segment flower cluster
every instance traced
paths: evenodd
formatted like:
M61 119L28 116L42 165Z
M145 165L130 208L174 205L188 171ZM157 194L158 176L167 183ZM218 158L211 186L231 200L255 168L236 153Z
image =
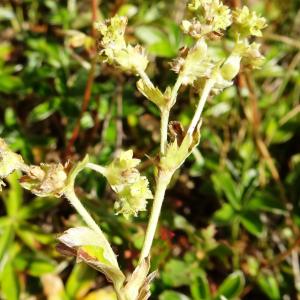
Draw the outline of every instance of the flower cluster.
M99 56L103 61L116 66L120 68L125 71L135 74L140 70L144 71L148 64L148 60L144 48L137 44L135 47L126 44L124 36L127 24L127 19L128 18L116 15L107 21L103 23L96 23L95 25L96 29L100 32L101 36L99 42L100 49Z
M62 164L47 164L43 163L38 166L29 166L28 169L27 174L23 176L20 180L22 187L30 191L36 195L42 197L61 197L64 192L66 185L67 178L67 174L65 168Z
M232 21L231 11L228 6L224 5L221 1L217 0L192 0L188 5L189 10L194 13L195 17L190 20L184 20L182 23L182 28L184 32L188 34L197 39L202 37L206 35L212 35L212 36L221 34L227 27L231 25Z
M179 74L182 78L182 83L186 85L188 84L192 84L198 79L202 77L209 77L213 65L212 65L210 57L209 58L208 53L207 44L203 38L198 40L194 47L187 51L186 50L181 52L181 56L173 61L172 66L172 70Z
M212 88L213 93L218 93L231 85L234 78L239 72L241 64L248 68L256 69L261 67L265 57L259 52L260 45L256 43L249 44L248 37L261 35L261 31L266 25L265 19L252 12L246 7L234 10L232 18L230 9L219 0L191 0L188 5L189 10L193 13L194 18L182 21L182 28L185 33L196 39L195 46L190 49L185 48L177 59L172 64L172 69L182 77L182 84L191 84L201 92L207 79L211 79L215 82ZM217 60L210 56L207 44L207 40L215 35L219 35L232 24L235 40L231 53L225 60Z
M111 164L106 167L103 174L107 179L111 187L117 195L118 199L115 204L115 208L117 211L117 213L122 213L126 218L132 215L136 216L138 212L146 209L147 199L152 199L152 194L148 186L149 184L148 180L145 176L141 176L139 172L135 167L140 163L140 159L134 159L132 149L127 151L122 151L117 158L114 159Z
M250 11L248 7L246 6L245 6L241 9L237 9L233 12L234 28L238 35L242 38L246 38L252 35L253 36L262 36L262 34L261 30L265 28L266 26L266 22L265 18L257 16L256 12L252 11Z
M0 191L2 190L2 186L5 186L5 182L4 184L3 180L5 178L14 171L16 170L20 170L25 169L25 165L23 160L21 156L17 154L10 150L10 149L3 139L0 138Z

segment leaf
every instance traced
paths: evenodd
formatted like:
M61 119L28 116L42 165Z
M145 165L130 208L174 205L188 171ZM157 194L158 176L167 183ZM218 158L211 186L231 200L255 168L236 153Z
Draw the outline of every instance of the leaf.
M16 230L16 231L18 235L26 245L34 251L35 251L39 248L40 248L41 244L46 245L48 245L54 241L54 237L52 234L45 232L44 231L40 226L28 223L22 222L22 224L21 222Z
M92 267L101 272L106 276L108 280L114 283L116 286L121 286L126 278L119 268L115 254L111 252L109 244L107 246L107 241L99 234L91 229L87 227L77 227L68 229L63 235L58 238L60 242L70 249L70 251L75 251L74 254L77 258L77 262L83 261Z
M2 299L15 300L19 300L20 298L20 292L19 281L16 273L13 267L12 261L9 260L5 265L3 269L0 274L1 278L1 287L2 295L5 297Z
M181 143L175 138L174 142L168 144L166 154L161 158L160 163L160 167L164 170L170 172L175 172L184 162L187 158L198 145L200 141L200 132L201 122L199 122L193 136L186 134L182 142Z
M216 211L213 216L213 221L218 225L226 225L231 223L236 213L231 205L227 203L224 203L221 208Z
M31 276L40 277L45 274L51 273L55 271L57 266L55 262L53 260L46 258L34 258L30 261L29 262L28 267L26 268L28 272Z
M216 297L213 299L218 300L222 300L222 296L223 296L230 300L233 300L239 297L239 296L243 290L245 283L244 274L240 271L236 271L227 277L223 282L219 288Z
M239 189L237 185L233 180L229 173L225 172L221 172L213 175L212 178L214 185L217 191L222 192L224 193L227 199L230 203L236 210L240 210L241 208L241 201L240 196Z
M190 300L190 298L183 294L173 291L169 290L171 291L164 291L161 295L160 293L159 300Z
M256 211L256 212L260 210L275 213L284 213L285 209L282 203L276 196L266 192L257 192L248 202L245 207L247 210Z
M205 273L203 272L202 272L193 280L192 281L190 285L191 294L194 300L209 300L211 299L211 295L208 281Z
M23 200L23 192L18 180L20 176L19 176L18 172L13 172L12 174L7 177L10 187L8 194L8 196L5 200L5 203L7 211L8 216L12 217L16 217L18 210L19 210Z
M154 272L147 276L150 268L150 260L149 258L145 258L136 268L134 271L127 280L126 286L124 288L124 293L128 299L143 300L147 300L150 296L150 284L156 275L157 272Z
M165 34L159 29L153 26L139 26L135 28L135 35L142 41L146 44L150 45L161 42L165 41L167 38Z
M249 232L258 237L259 237L262 235L263 231L263 224L260 219L260 214L256 212L249 211L245 211L241 213L240 218L242 224Z
M175 259L171 259L171 260L167 262L164 269L162 273L162 279L163 281L167 286L178 287L185 285L189 285L191 280L191 274L189 266L184 261Z
M7 93L11 93L17 90L22 88L23 86L21 78L0 72L0 92Z
M280 292L277 281L274 276L273 274L260 274L258 278L258 283L262 291L272 300L277 300L281 299Z
M59 98L54 98L54 99L42 103L38 105L30 112L28 117L30 122L34 122L41 121L46 119L54 113L59 107L61 102Z
M60 203L60 200L57 198L43 197L45 198L37 197L36 198L25 206L20 209L18 213L18 217L21 219L28 219L36 217L52 209Z
M76 264L73 268L73 269L65 285L65 290L67 295L69 299L77 299L79 294L85 294L85 291L90 289L91 286L93 286L95 279L96 275L96 271L84 264Z
M161 110L165 107L168 102L168 100L166 96L158 89L160 88L155 87L152 85L147 84L143 79L140 79L137 83L137 87L140 92L141 93L149 100L158 106Z
M13 225L10 224L0 229L0 266L2 263L2 261L6 254L8 250L14 239L15 234L14 231Z

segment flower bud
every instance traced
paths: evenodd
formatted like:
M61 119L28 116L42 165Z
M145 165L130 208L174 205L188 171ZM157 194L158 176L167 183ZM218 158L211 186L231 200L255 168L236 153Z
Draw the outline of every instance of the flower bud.
M103 61L116 66L125 71L136 74L140 70L144 71L148 64L148 59L145 53L144 48L137 44L135 47L126 44L124 37L127 23L127 18L125 17L116 15L110 19L103 23L96 23L95 28L100 32L101 36L99 43L100 48L101 48L99 53L100 57Z
M138 159L134 159L132 149L127 151L122 151L117 158L115 158L111 164L106 167L103 173L114 192L117 194L117 200L115 204L115 208L118 214L121 213L126 217L128 217L132 215L136 216L139 211L145 210L147 202L147 199L152 199L152 194L149 188L149 184L148 180L145 176L141 176L139 172L135 167L139 164L140 160Z
M217 0L192 0L188 5L188 9L194 13L195 17L190 20L184 20L182 23L182 28L185 33L190 35L195 38L200 38L206 35L210 36L214 36L213 33L217 33L220 34L222 30L224 30L231 25L232 21L231 11L228 6L224 5L221 1Z
M67 176L65 168L62 164L40 164L40 166L30 166L28 172L27 170L27 175L23 176L20 180L21 185L26 189L31 191L34 194L41 197L59 197L63 194L66 184Z
M2 179L4 179L5 178L15 170L24 169L26 165L24 163L23 158L19 155L10 150L8 146L3 139L0 138L0 191L2 190L2 186L6 186L5 185Z
M200 39L193 48L186 52L182 52L182 56L173 61L172 66L172 70L179 74L182 78L182 83L187 85L188 84L193 84L195 80L196 80L202 77L209 77L212 66L210 59L207 52L207 45L204 39Z
M241 57L237 55L230 55L224 63L221 68L220 71L224 79L229 81L233 79L238 73L240 69L240 67Z
M262 17L257 16L256 12L251 12L247 6L245 6L241 9L236 9L233 14L234 26L237 35L238 35L242 38L244 38L252 35L255 36L262 36L262 34L261 30L265 28L267 26L266 23L266 19Z

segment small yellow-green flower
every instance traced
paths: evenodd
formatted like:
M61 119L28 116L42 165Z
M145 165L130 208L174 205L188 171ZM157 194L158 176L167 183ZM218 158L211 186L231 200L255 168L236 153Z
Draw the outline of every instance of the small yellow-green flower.
M192 11L195 17L190 20L184 20L182 23L182 28L185 33L190 35L195 38L200 38L208 34L213 33L217 33L219 34L229 26L231 25L232 21L231 11L228 6L224 5L221 1L217 0L192 0L188 5L189 10Z
M243 56L242 61L243 64L251 69L260 69L263 64L265 60L265 58L260 52L260 46L262 46L258 43L253 42L253 43L248 46Z
M2 190L2 186L6 186L2 179L6 178L11 173L16 170L22 169L26 168L22 157L19 155L10 150L10 149L3 139L0 138L0 191Z
M177 58L172 64L172 70L179 74L182 79L182 83L186 85L189 84L193 84L195 80L196 80L202 77L209 77L212 67L207 51L207 45L204 39L201 39L197 41L196 45L192 48L186 53L183 52L181 57Z
M152 194L149 188L149 184L148 180L145 176L141 176L139 172L136 167L140 162L140 160L133 158L133 153L132 150L122 151L117 158L114 159L113 162L104 169L103 173L114 192L117 194L117 200L115 204L115 208L118 213L122 213L126 218L132 215L136 216L139 211L145 210L147 202L147 199L152 199Z
M117 214L122 214L126 217L132 216L136 216L139 211L146 211L147 199L153 198L152 194L149 188L149 184L148 179L144 176L139 176L135 181L130 183L119 185L114 187L115 192L117 193L118 199L115 203L114 207L116 210Z
M23 176L20 180L21 185L26 189L31 191L34 194L41 197L59 197L63 194L66 184L67 176L65 168L61 163L57 164L51 163L53 164L40 164L40 166L30 166L27 174Z
M231 81L238 73L240 69L241 56L234 53L228 57L222 66L220 70L222 77L226 80Z
M237 9L233 12L234 28L238 36L242 38L250 36L262 36L262 32L261 30L265 28L267 26L266 23L266 19L262 17L259 17L254 11L250 11L248 7L244 5L242 9Z
M99 55L102 60L110 64L112 64L122 69L122 70L136 74L140 70L144 71L148 64L148 59L145 53L144 48L139 45L134 46L127 45L124 37L127 23L127 18L125 17L116 15L107 21L103 23L96 23L95 28L100 32L101 36L99 42L100 50Z

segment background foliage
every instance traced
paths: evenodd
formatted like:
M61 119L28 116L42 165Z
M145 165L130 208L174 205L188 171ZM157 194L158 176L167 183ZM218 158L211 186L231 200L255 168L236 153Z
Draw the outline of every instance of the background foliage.
M200 147L175 177L166 197L159 229L152 253L153 267L161 270L160 275L153 285L153 299L165 300L188 299L202 300L221 299L221 293L229 299L300 299L300 269L299 265L300 223L300 125L299 121L300 103L300 3L296 0L278 1L274 0L250 1L227 1L232 6L247 4L268 19L269 25L262 40L266 62L262 69L253 73L241 72L233 87L209 101L204 113ZM78 160L88 152L95 162L105 164L110 161L117 149L133 147L136 156L143 159L142 170L153 179L148 157L157 154L159 131L158 110L135 91L135 78L122 74L108 66L98 64L95 56L93 20L103 19L118 13L129 17L128 41L144 43L153 61L147 70L155 82L164 87L174 80L169 64L185 41L178 26L183 16L185 1L168 1L124 0L108 1L71 0L65 1L43 0L3 0L0 5L0 135L30 163ZM81 220L65 200L34 197L19 187L17 174L11 174L7 188L0 196L0 298L9 300L20 299L114 299L105 279L90 268L61 256L55 249L57 235L69 227L82 224ZM78 194L111 239L121 261L123 269L132 270L144 237L147 212L135 220L128 220L114 215L112 194L101 177L87 173L78 180ZM171 119L178 119L186 125L196 101L192 90L182 89ZM215 52L227 45L215 42Z

